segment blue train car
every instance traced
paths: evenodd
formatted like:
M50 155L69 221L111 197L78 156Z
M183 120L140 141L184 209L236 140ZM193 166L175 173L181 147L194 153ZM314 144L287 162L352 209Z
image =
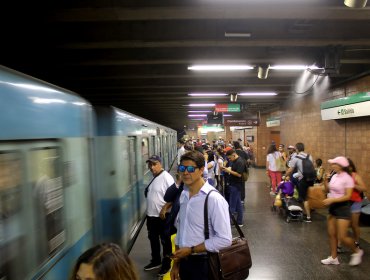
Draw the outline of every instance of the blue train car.
M109 108L97 108L98 135L96 140L97 144L97 164L97 173L99 178L98 203L97 208L100 209L99 225L101 241L112 240L120 244L125 248L130 249L133 243L134 238L144 220L145 206L144 190L152 176L147 167L146 162L150 155L157 154L163 158L164 165L167 170L175 157L176 143L176 131L162 126L113 107Z
M143 219L145 208L144 200L142 195L144 186L151 176L145 169L145 159L152 153L160 153L168 166L175 155L176 132L115 108L98 109L96 115L93 107L86 100L71 92L4 67L0 67L0 279L67 279L75 260L85 250L100 241L113 241L121 244L124 249L129 249Z

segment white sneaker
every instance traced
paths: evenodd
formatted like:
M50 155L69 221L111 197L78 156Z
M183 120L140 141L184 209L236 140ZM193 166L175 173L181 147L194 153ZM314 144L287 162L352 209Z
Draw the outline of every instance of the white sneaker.
M321 263L325 265L338 265L340 264L338 258L335 258L335 259L330 256L326 259L321 260Z
M353 253L351 256L351 258L349 264L350 266L354 266L359 265L362 261L362 257L364 253L365 252L361 249L358 249L360 250L356 253Z

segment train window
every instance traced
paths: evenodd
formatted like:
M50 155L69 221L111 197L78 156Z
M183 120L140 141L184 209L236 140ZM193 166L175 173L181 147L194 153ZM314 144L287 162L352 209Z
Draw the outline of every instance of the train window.
M151 136L151 145L149 147L150 152L149 153L150 155L154 155L155 153L156 148L155 150L156 143L155 136Z
M29 169L31 178L34 207L34 219L36 231L35 235L35 239L37 251L36 256L39 264L60 249L66 241L66 237L64 215L64 191L62 182L61 167L61 159L59 149L55 148L44 148L40 149L31 150L29 156Z
M147 138L143 138L142 141L142 159L143 171L144 175L147 168L146 162L149 158L149 139Z
M26 276L25 265L25 236L26 232L23 231L22 214L22 200L21 179L23 175L21 171L21 162L19 154L20 153L13 152L9 153L0 153L0 279L22 279Z

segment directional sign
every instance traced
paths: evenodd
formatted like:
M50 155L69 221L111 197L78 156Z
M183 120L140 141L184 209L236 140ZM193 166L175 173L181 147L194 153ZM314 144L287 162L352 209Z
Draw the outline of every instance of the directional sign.
M216 112L241 112L240 105L241 104L216 104L215 109Z
M259 126L259 119L225 119L224 124L230 126Z

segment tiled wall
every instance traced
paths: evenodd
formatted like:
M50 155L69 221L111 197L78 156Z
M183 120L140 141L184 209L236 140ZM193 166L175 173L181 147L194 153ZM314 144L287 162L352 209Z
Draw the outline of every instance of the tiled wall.
M330 169L327 160L340 155L344 155L353 159L359 173L368 184L370 184L370 117L364 117L322 121L321 119L320 104L324 101L352 95L357 93L370 91L370 75L329 91L316 92L301 96L292 93L292 98L281 107L282 111L273 113L267 116L262 116L261 125L258 132L260 148L269 143L269 135L271 128L266 128L266 118L275 115L281 115L281 124L280 128L281 142L288 144L294 144L298 142L304 142L306 149L315 158L320 158L323 160L325 169Z

